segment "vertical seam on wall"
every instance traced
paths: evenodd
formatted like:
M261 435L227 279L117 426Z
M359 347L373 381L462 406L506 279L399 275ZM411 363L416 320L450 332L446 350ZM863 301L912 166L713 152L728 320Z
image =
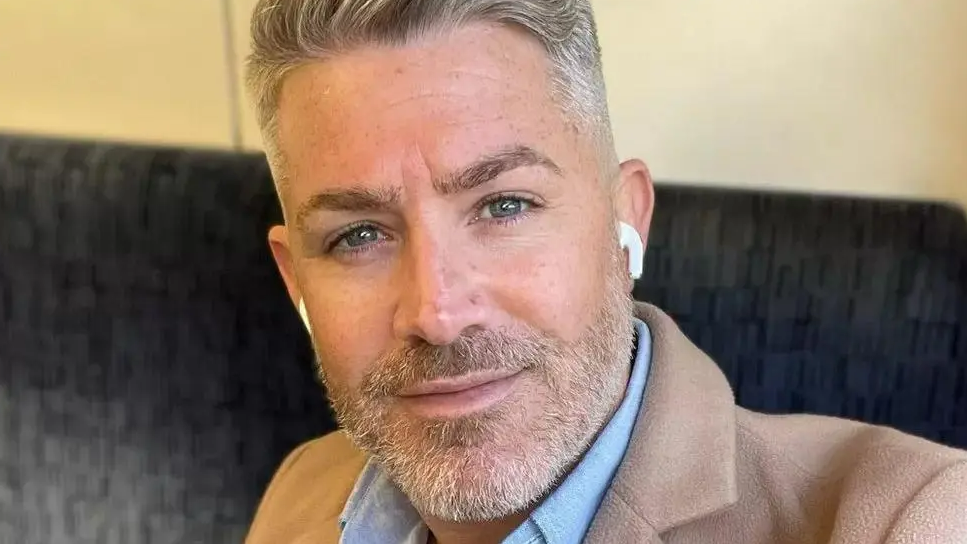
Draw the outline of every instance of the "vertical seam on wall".
M238 76L234 29L232 11L231 0L221 0L222 29L226 68L228 99L228 105L230 109L230 135L233 148L237 151L242 151L243 139L241 131L241 102L239 94Z

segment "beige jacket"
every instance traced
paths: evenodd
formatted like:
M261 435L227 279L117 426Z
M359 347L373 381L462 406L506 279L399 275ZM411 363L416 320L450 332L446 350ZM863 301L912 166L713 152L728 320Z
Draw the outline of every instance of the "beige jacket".
M650 327L653 337L653 359L644 402L625 457L585 539L591 543L734 543L753 544L796 543L967 543L967 452L948 448L889 429L830 418L810 416L765 416L736 407L728 382L713 361L686 339L669 317L652 306L638 304L637 313ZM283 462L264 496L247 540L248 544L325 544L339 542L338 518L366 458L340 431L302 445Z

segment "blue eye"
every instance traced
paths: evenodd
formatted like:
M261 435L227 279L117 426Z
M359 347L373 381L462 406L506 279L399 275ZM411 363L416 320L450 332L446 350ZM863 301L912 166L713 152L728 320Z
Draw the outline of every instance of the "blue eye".
M348 231L339 237L333 245L334 249L340 246L346 249L357 249L380 242L381 233L377 228L371 225L362 225Z
M503 219L512 218L526 212L530 207L530 202L524 199L511 197L501 197L485 205L481 213L481 218L486 219Z

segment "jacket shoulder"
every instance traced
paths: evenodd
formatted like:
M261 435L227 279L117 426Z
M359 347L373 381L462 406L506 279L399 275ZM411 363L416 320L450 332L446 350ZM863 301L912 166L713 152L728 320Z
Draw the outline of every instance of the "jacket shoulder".
M829 417L801 415L780 416L757 414L739 408L737 416L739 468L748 487L755 487L754 482L771 482L770 489L754 489L789 507L784 511L797 513L799 519L786 520L790 526L797 526L824 542L894 542L887 536L910 523L902 521L905 516L927 516L943 527L961 521L967 489L964 484L967 452L938 444L889 428ZM950 487L960 487L960 502L931 500L932 496L958 493Z
M366 461L366 456L352 444L343 431L337 431L300 445L286 457L271 480L258 508L245 544L281 544L302 542L304 538L316 542L338 542L338 518Z
M903 510L900 514L887 539L887 544L901 544L913 542L927 542L939 544L947 544L962 543L967 535L967 467L967 461L962 461L945 469L924 486Z
M782 457L799 467L806 474L826 479L845 475L867 465L893 470L899 465L911 469L921 469L924 474L934 474L941 469L957 462L967 460L967 451L949 447L887 427L872 425L845 419L811 415L765 415L738 408L737 419L740 447L744 444L747 451L762 448Z

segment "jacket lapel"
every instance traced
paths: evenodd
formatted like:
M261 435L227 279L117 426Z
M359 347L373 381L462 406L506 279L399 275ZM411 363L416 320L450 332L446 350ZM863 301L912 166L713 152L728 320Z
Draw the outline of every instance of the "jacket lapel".
M725 377L712 360L690 342L668 316L653 306L639 303L636 308L636 315L647 324L652 334L652 362L644 399L627 451L586 538L588 543L641 542L660 542L659 534L726 508L737 501L735 457L735 406L732 391Z

